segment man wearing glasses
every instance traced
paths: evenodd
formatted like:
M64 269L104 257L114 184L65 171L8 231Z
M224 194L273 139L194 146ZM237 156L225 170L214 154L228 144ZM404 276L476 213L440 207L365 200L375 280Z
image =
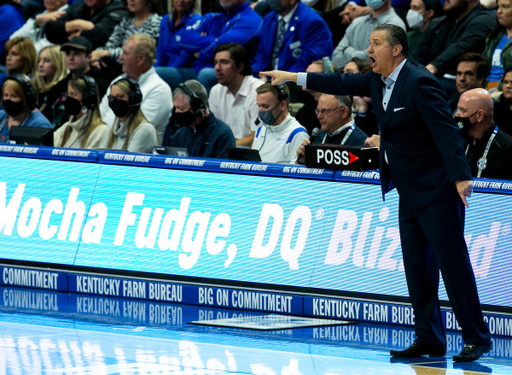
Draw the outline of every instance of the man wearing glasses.
M348 96L338 96L323 94L319 97L317 108L315 112L322 127L312 142L318 144L331 144L357 146L364 146L365 140L368 136L357 126L352 118L352 99ZM297 150L297 163L304 164L305 146L311 143L311 139L305 139Z

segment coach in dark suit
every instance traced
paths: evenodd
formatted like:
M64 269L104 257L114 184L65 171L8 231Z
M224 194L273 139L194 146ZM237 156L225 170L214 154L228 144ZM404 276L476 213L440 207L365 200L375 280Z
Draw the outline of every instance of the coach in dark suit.
M381 133L380 156L381 183L383 195L396 186L400 197L399 220L404 264L411 302L415 312L416 339L412 346L402 351L390 351L393 357L442 356L446 354L446 340L440 312L438 297L439 269L441 271L452 308L461 327L465 345L463 351L454 357L454 361L474 361L491 348L490 333L483 320L475 280L464 237L464 205L468 206L466 199L473 192L463 147L462 136L450 113L439 82L426 68L407 62L408 47L406 33L400 27L384 24L376 27L371 35L368 51L373 72L366 74L336 74L268 72L275 83L291 80L311 90L336 95L371 96Z

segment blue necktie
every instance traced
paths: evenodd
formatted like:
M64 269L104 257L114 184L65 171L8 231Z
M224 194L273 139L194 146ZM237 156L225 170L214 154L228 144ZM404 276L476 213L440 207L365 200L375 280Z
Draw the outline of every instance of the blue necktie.
M286 30L286 26L285 21L282 17L279 21L278 28L275 41L274 47L271 64L271 68L273 69L277 69L276 62L278 58L279 55L279 51L283 41Z

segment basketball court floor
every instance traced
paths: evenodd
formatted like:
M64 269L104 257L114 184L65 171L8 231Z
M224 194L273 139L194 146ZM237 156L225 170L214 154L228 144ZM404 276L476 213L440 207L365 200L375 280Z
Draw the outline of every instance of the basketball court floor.
M397 361L390 359L389 349L408 347L414 339L413 329L387 325L357 324L264 330L243 329L191 324L208 320L231 319L250 322L270 314L149 302L60 293L42 292L28 289L0 287L0 374L185 374L189 375L246 374L268 375L415 374L419 375L484 374L512 374L512 338L493 336L493 350L475 363L455 364L451 357L462 349L463 343L460 333L451 332L447 334L448 352L446 357Z

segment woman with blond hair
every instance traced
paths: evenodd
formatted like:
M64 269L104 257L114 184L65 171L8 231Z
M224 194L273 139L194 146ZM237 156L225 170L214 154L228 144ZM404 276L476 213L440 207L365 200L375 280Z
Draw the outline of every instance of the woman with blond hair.
M7 74L0 75L0 87L2 87L6 76L11 74L18 73L33 77L35 72L36 60L36 54L34 46L31 40L25 37L20 37L8 40L5 44L6 62Z
M99 104L98 91L94 80L88 75L69 80L68 89L68 95L65 102L66 114L70 116L69 121L64 124L54 132L54 147L89 149L104 148L109 132L108 126L103 121L99 109Z
M125 150L132 152L145 153L151 153L157 144L157 134L154 127L145 117L141 110L140 105L142 101L142 95L138 83L130 79L126 78L117 81L112 85L109 97L109 105L116 117L113 124L108 141L107 148Z
M37 94L32 84L27 76L15 72L7 77L1 91L3 109L0 110L0 143L9 143L10 137L10 132L11 128L16 126L46 128L52 128L51 124L41 113L37 108Z
M65 78L69 72L65 64L65 54L60 50L60 46L46 46L40 52L37 61L37 70L34 79L35 86L39 96L39 109L51 122L53 119L52 106L62 93L55 89L56 84Z

